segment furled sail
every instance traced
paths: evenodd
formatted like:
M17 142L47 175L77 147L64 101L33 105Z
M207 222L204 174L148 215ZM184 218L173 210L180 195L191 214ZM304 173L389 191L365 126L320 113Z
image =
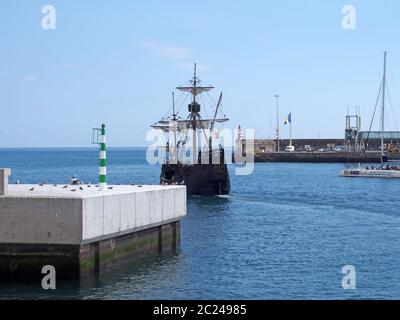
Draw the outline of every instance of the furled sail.
M162 130L165 132L169 132L172 131L173 125L173 121L169 120L161 120L155 124L151 126L151 127L155 129ZM195 120L196 124L196 129L209 129L214 119L197 119L199 120ZM178 131L182 131L189 128L190 127L191 129L194 121L192 120L179 120L177 121L176 122ZM221 118L215 119L216 124L217 123L223 123L229 121L229 119L225 117L226 118Z
M198 95L211 90L215 88L210 86L206 87L198 87L190 86L188 87L179 87L175 88L181 91L186 92L192 93L190 94L194 95Z

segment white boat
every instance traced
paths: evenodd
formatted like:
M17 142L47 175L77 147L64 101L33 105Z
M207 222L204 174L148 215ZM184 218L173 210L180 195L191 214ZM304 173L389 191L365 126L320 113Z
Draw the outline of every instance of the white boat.
M400 178L400 167L396 167L396 169L392 167L368 168L362 168L361 167L357 168L345 169L340 172L340 176L345 177L359 177L364 178L362 177L375 178Z
M344 169L340 172L340 176L345 177L357 177L380 178L400 178L400 166L392 166L382 164L387 161L387 157L384 151L384 122L385 118L384 115L385 109L385 105L386 65L386 60L387 54L385 51L384 56L384 63L383 78L380 91L382 94L381 119L381 148L380 146L381 154L381 165L377 168L372 167L370 168L368 167L362 168L360 164L357 168Z

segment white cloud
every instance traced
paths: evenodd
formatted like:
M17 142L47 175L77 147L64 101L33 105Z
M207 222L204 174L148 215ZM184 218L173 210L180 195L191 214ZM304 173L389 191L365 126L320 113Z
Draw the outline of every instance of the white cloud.
M152 51L156 56L169 59L176 60L181 60L187 58L190 52L190 49L180 46L168 45L164 45L156 42L152 42L151 41L143 43L142 42L142 46Z
M18 82L26 83L30 83L39 81L39 77L37 75L31 74L28 74L24 75L18 78Z

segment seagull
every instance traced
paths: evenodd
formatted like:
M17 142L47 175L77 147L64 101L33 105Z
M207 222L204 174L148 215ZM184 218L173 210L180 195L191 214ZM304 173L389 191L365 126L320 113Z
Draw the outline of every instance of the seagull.
M29 191L33 191L34 189L34 187L33 187L29 189Z
M111 187L108 187L108 189L113 189L112 185Z
M65 185L63 188L64 189L65 189L69 186L67 185Z
M77 185L81 184L81 181L75 176L77 175L73 175L71 179L71 184L73 185Z
M83 187L79 187L80 190L84 190Z

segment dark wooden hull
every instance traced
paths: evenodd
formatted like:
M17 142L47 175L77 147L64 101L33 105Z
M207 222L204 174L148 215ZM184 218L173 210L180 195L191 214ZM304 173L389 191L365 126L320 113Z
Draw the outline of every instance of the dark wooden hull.
M187 195L193 195L211 196L214 195L227 195L230 191L230 181L228 169L226 164L184 164L178 163L176 164L163 164L162 166L160 180L161 184L176 184L174 183L184 184L187 188Z

